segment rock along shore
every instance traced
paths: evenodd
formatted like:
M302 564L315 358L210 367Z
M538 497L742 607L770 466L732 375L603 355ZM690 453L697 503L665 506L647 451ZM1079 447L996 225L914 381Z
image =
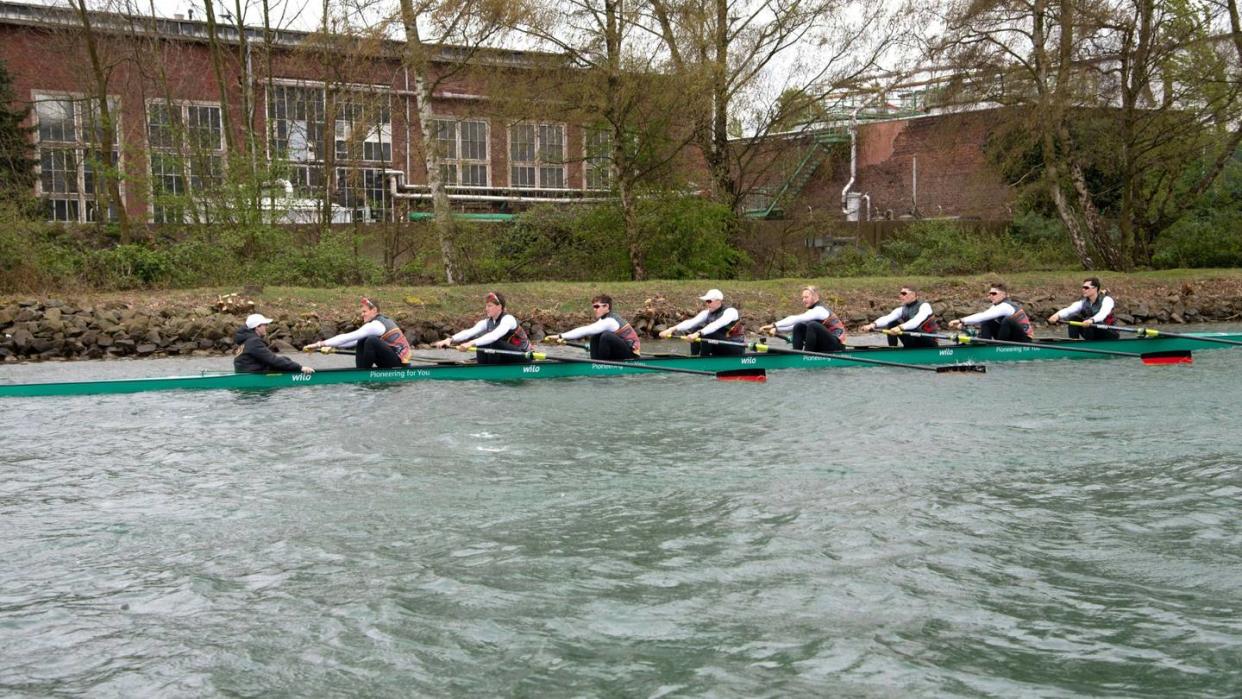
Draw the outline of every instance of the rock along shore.
M166 356L207 356L233 353L233 335L254 307L252 302L234 299L212 305L145 307L140 304L112 301L91 305L53 298L0 301L0 362ZM1207 296L1184 284L1180 290L1159 288L1118 299L1117 316L1123 324L1157 324L1224 321L1242 319L1242 295ZM343 310L337 315L321 310L307 313L273 312L258 308L274 319L269 338L278 351L291 353L307 343L355 328L360 321ZM662 296L648 298L641 308L622 313L641 334L650 336L699 310L673 303ZM387 309L415 344L430 343L476 322L478 317L432 320L419 319L417 309ZM828 301L852 328L867 322L893 307L894 299L863 296ZM537 309L527 314L513 309L534 341L548 333L589 322L588 314L557 314ZM941 318L957 318L985 307L977 298L961 298L951 293L927 293ZM1075 298L1060 293L1025 297L1020 299L1032 317L1043 319ZM751 330L774 319L776 314L751 311L742 305L742 319ZM797 312L791 305L785 312Z

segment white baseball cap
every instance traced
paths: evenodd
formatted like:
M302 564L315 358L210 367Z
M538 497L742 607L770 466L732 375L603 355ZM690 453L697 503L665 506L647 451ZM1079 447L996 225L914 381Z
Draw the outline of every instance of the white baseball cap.
M254 313L249 315L246 319L246 326L250 329L254 329L261 325L269 324L273 322L272 320L258 313Z
M703 301L712 301L723 300L724 296L720 290L714 288L709 290L702 296L698 298Z

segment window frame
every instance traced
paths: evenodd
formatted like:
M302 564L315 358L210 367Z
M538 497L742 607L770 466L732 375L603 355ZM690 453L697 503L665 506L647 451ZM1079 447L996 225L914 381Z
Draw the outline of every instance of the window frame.
M511 188L530 189L561 190L569 190L567 169L568 159L567 124L563 122L520 121L509 124L506 130L507 140L507 152L509 164L509 182ZM514 129L519 126L533 128L534 132L533 148L535 160L515 160L514 155ZM543 159L545 148L541 132L542 128L556 128L560 134L561 157L559 161L547 161ZM516 184L515 169L519 167L534 169L534 184ZM545 170L560 170L559 186L547 186L544 175Z
M45 202L45 220L54 223L92 223L97 221L101 203L106 203L106 194L100 191L99 183L90 165L91 154L100 150L87 137L87 132L94 127L85 119L88 112L97 113L96 99L83 93L37 89L31 91L32 106L31 110L36 162L35 196ZM73 105L72 126L72 140L46 140L43 133L43 119L39 112L39 105L50 102L67 102ZM44 187L43 155L47 153L73 153L73 166L72 191L46 191ZM113 150L111 159L119 172L124 172L122 137L124 132L121 96L109 94L107 98L114 121ZM126 188L123 176L118 183L121 201L119 206L125 206ZM107 220L114 221L120 215L109 208ZM55 215L58 208L63 208L66 215L62 218ZM58 207L57 202L64 202L64 207ZM72 208L73 218L67 217ZM73 196L49 196L57 194ZM68 173L68 168L59 171Z

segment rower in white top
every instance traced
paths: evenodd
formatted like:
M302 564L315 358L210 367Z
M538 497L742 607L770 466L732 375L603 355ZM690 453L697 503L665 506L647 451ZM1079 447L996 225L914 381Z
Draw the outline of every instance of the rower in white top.
M1120 338L1118 332L1107 327L1115 324L1114 309L1114 301L1108 291L1100 288L1100 281L1096 276L1082 280L1082 298L1048 317L1049 324L1056 324L1062 321L1081 321L1082 326L1068 326L1068 336L1073 339L1096 340Z
M895 347L899 340L903 346L909 348L938 346L936 338L911 336L902 334L902 330L933 334L939 332L939 326L930 303L921 300L917 289L910 285L904 285L899 292L900 305L888 314L859 328L863 332L869 332L875 329L882 329L888 337L888 344Z
M699 298L704 304L704 309L695 316L661 332L660 337L667 339L678 333L684 334L691 343L691 355L714 356L735 356L745 354L745 328L735 307L724 305L724 297L721 290L712 288ZM702 338L721 341L735 344L722 344L698 342Z
M760 327L761 332L772 334L776 332L792 332L791 342L794 349L815 352L833 352L845 350L846 329L843 321L834 313L822 304L818 288L814 286L805 286L800 293L801 302L806 309L801 313L785 317L773 323Z
M505 352L494 352L482 351L477 353L477 361L481 364L529 363L531 359L518 353L528 353L531 348L527 334L514 316L506 312L506 302L504 296L497 292L489 292L485 298L485 317L472 327L432 344L433 347L444 348L455 344L458 351L467 351L472 347L482 350L497 349Z
M1004 284L997 282L989 286L988 297L991 304L989 309L948 322L951 328L960 329L966 325L975 325L979 327L979 338L1019 342L1034 342L1033 326L1028 315L1019 302L1009 297L1007 288Z

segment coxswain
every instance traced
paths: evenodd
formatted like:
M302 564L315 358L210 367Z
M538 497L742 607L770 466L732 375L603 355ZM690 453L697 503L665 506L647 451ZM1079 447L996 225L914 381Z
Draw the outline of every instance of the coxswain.
M869 332L876 329L888 330L888 346L896 346L899 341L906 348L937 347L936 338L918 337L902 334L901 331L915 331L923 333L939 333L939 326L930 303L920 300L918 291L914 286L906 285L899 290L900 305L887 314L859 328L863 332Z
M1068 336L1073 339L1093 340L1110 339L1119 339L1119 332L1105 327L1115 325L1114 308L1114 300L1108 291L1100 288L1100 281L1096 276L1082 280L1082 298L1050 316L1047 321L1052 325L1064 321L1081 321L1083 326L1068 326Z
M307 345L303 350L312 351L324 347L355 349L355 364L357 368L399 368L408 363L412 355L411 346L399 326L391 319L381 314L376 303L365 297L361 297L361 312L363 323L358 329Z
M432 344L433 347L444 348L454 344L459 351L467 351L472 347L479 349L496 349L519 353L529 352L531 348L527 334L515 317L506 312L506 302L504 296L497 292L489 292L486 296L484 305L485 317L472 327ZM529 363L531 359L516 354L480 352L476 356L479 364L498 364Z
M235 372L248 373L279 372L313 374L314 369L277 354L270 348L266 341L268 325L274 321L258 313L253 313L247 317L244 326L236 331L234 341L238 348L233 361Z
M713 288L698 299L704 303L704 309L695 316L661 332L660 337L667 339L678 333L684 334L692 343L691 354L705 356L720 355L733 356L745 354L745 326L739 319L739 313L734 307L724 305L724 297L721 291ZM736 344L720 344L697 342L701 339L717 340Z
M589 349L591 359L610 360L638 359L641 349L641 342L637 333L630 324L612 310L612 298L607 295L598 295L591 300L595 322L560 334L549 335L544 338L546 342L562 344L567 340L589 337Z
M979 326L979 338L1021 342L1034 342L1033 324L1019 302L1009 298L1006 286L1000 282L990 285L987 295L992 307L983 311L949 322L950 328L959 329L967 325Z
M845 350L846 330L845 325L839 317L821 303L819 290L814 286L807 286L801 290L801 301L806 310L802 313L785 317L772 324L762 326L760 330L769 334L776 332L792 332L792 345L794 349L815 352L835 352Z

